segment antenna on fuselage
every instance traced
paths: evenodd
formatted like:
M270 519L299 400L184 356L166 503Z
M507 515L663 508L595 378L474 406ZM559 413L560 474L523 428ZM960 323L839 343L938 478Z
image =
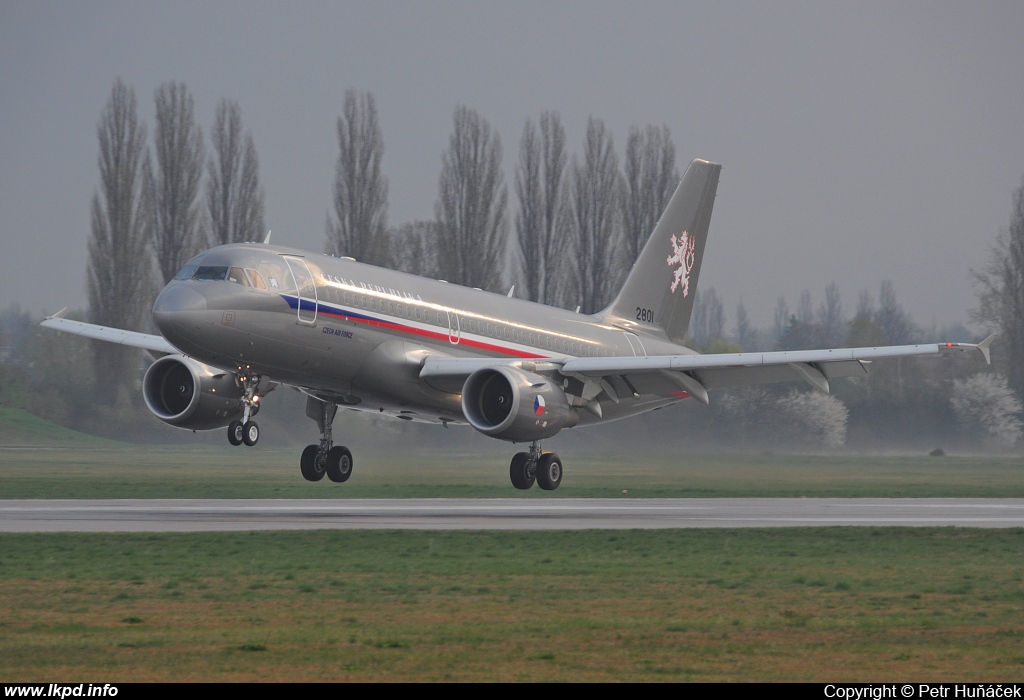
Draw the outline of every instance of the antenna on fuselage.
M512 298L515 290L515 285L513 284L509 291L507 295L507 297Z
M263 241L263 244L268 245L269 245L271 237L272 231L273 230L268 230L268 232L266 236Z

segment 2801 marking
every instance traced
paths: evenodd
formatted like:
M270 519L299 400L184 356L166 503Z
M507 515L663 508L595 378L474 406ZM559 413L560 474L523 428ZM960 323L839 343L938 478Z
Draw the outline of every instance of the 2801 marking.
M649 309L645 309L638 306L636 310L637 312L636 319L640 321L649 323L653 323L653 311Z

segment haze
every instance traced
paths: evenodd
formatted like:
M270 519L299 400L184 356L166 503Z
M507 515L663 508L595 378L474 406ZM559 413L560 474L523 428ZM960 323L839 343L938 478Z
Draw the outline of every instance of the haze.
M390 182L389 223L433 217L441 152L447 146L453 109L461 102L482 113L501 136L510 191L523 121L547 109L560 111L576 153L589 115L603 118L612 131L620 160L630 125L667 124L673 133L680 168L697 156L725 164L700 284L722 294L732 331L735 303L742 298L756 325L767 326L779 294L794 308L801 289L810 289L817 304L827 283L838 282L848 315L859 291L893 279L899 299L919 324L964 322L975 302L968 271L985 263L991 242L1009 219L1011 195L1024 173L1024 40L1024 3L748 3L444 2L263 4L251 2L97 3L8 2L0 6L0 307L15 303L36 312L83 306L90 199L98 182L96 125L118 75L136 90L141 116L153 134L153 91L166 80L184 81L192 93L206 137L219 98L237 98L257 146L274 242L322 251L337 150L335 125L347 87L375 93L386 147L384 170Z

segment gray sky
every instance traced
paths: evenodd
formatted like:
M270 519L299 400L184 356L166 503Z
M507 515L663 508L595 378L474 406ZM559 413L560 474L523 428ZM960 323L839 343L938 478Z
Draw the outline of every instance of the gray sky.
M501 135L510 186L523 122L546 109L559 110L577 152L589 114L603 118L612 130L620 157L630 125L664 124L671 128L681 165L698 156L725 164L700 284L724 295L731 332L736 302L742 297L756 325L767 326L779 294L794 308L801 289L810 289L817 305L828 282L838 282L848 314L853 311L859 290L892 279L901 302L919 323L964 321L975 301L967 270L982 265L995 235L1007 224L1012 193L1024 173L1024 3L855 2L839 3L369 2L337 3L182 2L53 2L4 0L0 13L0 308L15 302L34 311L83 306L89 202L98 182L96 124L118 75L134 88L151 135L154 91L164 80L184 81L193 94L205 133L221 96L237 99L257 144L274 242L322 251L337 148L335 123L347 87L374 92L385 141L391 224L432 216L440 164L456 104L464 103L486 116Z

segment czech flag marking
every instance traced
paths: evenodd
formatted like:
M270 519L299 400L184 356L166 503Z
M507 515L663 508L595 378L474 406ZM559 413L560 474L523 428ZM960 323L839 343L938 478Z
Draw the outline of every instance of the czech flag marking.
M535 415L540 416L545 412L545 399L541 396L536 396L534 403L534 407Z

